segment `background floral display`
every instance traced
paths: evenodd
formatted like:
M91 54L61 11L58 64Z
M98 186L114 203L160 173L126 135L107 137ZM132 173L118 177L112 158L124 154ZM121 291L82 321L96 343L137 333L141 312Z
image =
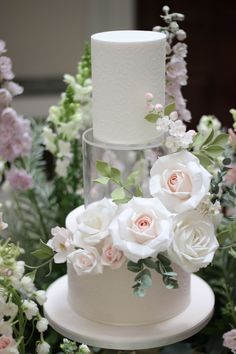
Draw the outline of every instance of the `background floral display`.
M11 107L14 96L23 94L23 88L13 81L14 76L10 58L6 56L6 43L1 39L0 44L0 183L1 193L0 232L0 353L54 353L88 353L88 348L65 339L48 327L48 320L42 316L41 307L46 299L45 290L50 283L65 272L64 262L68 256L73 261L75 249L69 231L63 228L66 215L73 209L83 203L81 135L86 128L91 126L91 100L92 92L90 47L86 45L83 57L78 65L78 72L75 76L65 75L64 80L67 87L58 105L50 108L46 122L33 118L23 118ZM137 199L132 199L121 179L122 167L111 176L110 165L117 165L112 156L97 164L98 176L97 183L104 184L112 182L115 187L112 195L113 201L105 200L97 208L106 208L109 203L110 219L114 217L113 212L119 203L127 203L133 211L143 206L140 196L141 184L147 175L146 171L152 159L150 186L151 194L165 204L162 223L167 218L169 209L182 216L182 226L190 225L190 221L199 217L205 220L203 238L205 233L211 236L207 255L199 248L198 263L181 259L175 249L183 250L184 244L178 241L184 230L178 228L178 214L175 223L176 242L168 250L169 257L187 271L195 271L211 262L210 266L201 269L199 273L212 287L216 296L215 314L209 324L198 334L184 342L163 348L159 351L164 354L179 353L186 354L203 353L212 354L236 352L236 286L236 242L235 238L236 178L235 156L236 146L236 109L231 109L233 127L227 130L215 116L202 116L196 130L188 130L186 124L192 119L180 87L187 85L187 46L184 42L187 33L180 27L185 15L171 12L167 5L163 9L164 26L155 26L154 30L163 32L167 35L166 94L167 110L154 101L151 93L146 93L147 119L162 139L162 157L155 161L152 157L145 157L145 163L135 166L142 178L135 174L130 177L130 185ZM156 184L163 165L172 163L168 159L171 154L178 154L179 161L185 162L192 173L200 173L203 181L201 190L193 193L187 201L183 198L179 204L171 194L167 199ZM130 261L129 266L138 273L144 268L136 268L139 260L137 244L133 253L128 252L125 241L120 240L115 219L111 227L113 238L116 242L117 249L106 239L99 262L92 262L93 270L99 272L107 265L117 269L125 260L124 254ZM166 280L164 271L163 278L168 286L175 286L175 276L165 259L158 259L160 269L160 262L172 275ZM86 215L82 215L79 242L85 243ZM171 192L183 193L182 184L176 185L174 175L170 187ZM89 269L82 269L78 252L75 261L78 273ZM147 257L152 256L155 245L150 242L146 250ZM94 245L106 236L98 233L96 239L90 240ZM45 155L46 149L51 155L52 166L48 165ZM137 287L136 294L143 296L145 286ZM188 176L181 173L184 183L188 186ZM166 240L163 236L161 248L166 251ZM150 219L140 220L139 225L147 225ZM183 235L188 242L189 232ZM98 254L94 254L92 259L97 259Z

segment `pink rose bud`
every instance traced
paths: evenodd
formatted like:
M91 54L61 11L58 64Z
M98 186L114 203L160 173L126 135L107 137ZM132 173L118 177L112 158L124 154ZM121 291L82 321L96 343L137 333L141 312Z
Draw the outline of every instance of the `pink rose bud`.
M148 92L149 93L146 93L145 97L147 102L151 102L153 99L153 94Z
M156 112L162 112L163 110L163 106L160 104L156 104L155 107Z
M171 120L176 121L178 118L178 113L176 111L172 111L174 112L171 112L169 116Z

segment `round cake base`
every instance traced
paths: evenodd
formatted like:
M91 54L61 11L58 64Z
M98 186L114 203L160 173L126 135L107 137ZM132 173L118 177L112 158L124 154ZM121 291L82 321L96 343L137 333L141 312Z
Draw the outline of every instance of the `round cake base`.
M171 344L185 339L193 335L203 328L211 318L214 307L214 294L208 284L196 275L191 275L191 302L184 312L173 318L156 324L137 326L121 326L107 325L88 320L77 314L72 311L67 301L67 276L65 275L51 284L47 291L47 300L44 306L44 313L50 324L57 332L68 338L91 346L109 349L132 350L155 348Z

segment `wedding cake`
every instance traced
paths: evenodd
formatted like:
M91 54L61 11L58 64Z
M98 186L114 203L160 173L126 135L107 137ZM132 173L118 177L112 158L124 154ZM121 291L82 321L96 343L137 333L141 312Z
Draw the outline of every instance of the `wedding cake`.
M146 109L144 96L146 92L152 92L157 102L164 105L165 89L165 35L156 32L144 31L116 31L99 33L92 36L92 60L93 104L93 133L95 141L105 144L118 144L122 146L143 145L157 140L157 133L150 123L144 120ZM186 309L190 302L190 275L176 265L174 270L178 273L179 289L167 289L163 282L160 274L153 274L153 284L145 296L141 298L133 295L132 288L134 274L128 270L125 261L117 270L104 265L102 274L100 271L90 274L79 274L73 261L69 256L68 267L68 301L73 310L88 319L109 324L120 325L140 325L158 322L174 317ZM66 221L66 226L72 233L76 235L79 215L84 212L84 208L80 207L69 214ZM79 245L82 246L87 242L79 235ZM100 213L107 213L107 209L101 206ZM82 262L89 264L89 258L83 258ZM86 246L95 246L92 241ZM100 244L98 248L103 248ZM95 217L94 213L91 217Z
M179 117L172 102L164 108L165 92L165 57L166 39L163 33L144 31L115 31L95 34L92 38L92 74L93 94L92 99L93 127L84 132L83 137L84 206L77 207L66 217L66 228L56 227L52 230L53 238L47 243L54 251L54 260L58 263L67 262L68 276L67 300L72 313L92 322L129 327L156 324L172 319L184 314L192 305L191 284L194 278L190 274L208 265L212 260L218 244L215 234L217 216L219 212L217 205L212 203L210 189L212 176L203 166L192 148L194 131L186 131L186 127ZM181 46L177 45L178 55L182 55ZM172 65L179 67L178 56ZM170 65L167 74L171 75Z

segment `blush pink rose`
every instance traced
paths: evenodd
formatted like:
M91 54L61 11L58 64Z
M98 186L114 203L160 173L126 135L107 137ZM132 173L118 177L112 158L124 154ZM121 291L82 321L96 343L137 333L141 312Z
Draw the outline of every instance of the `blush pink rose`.
M19 354L19 352L16 346L16 342L15 341L11 336L6 336L4 335L0 337L0 354L7 354L12 353Z
M117 269L121 267L125 260L125 256L124 256L123 252L113 245L111 240L106 238L102 251L101 263L106 266L110 266L112 270L113 269Z

